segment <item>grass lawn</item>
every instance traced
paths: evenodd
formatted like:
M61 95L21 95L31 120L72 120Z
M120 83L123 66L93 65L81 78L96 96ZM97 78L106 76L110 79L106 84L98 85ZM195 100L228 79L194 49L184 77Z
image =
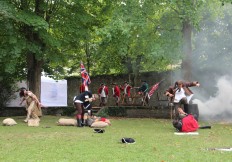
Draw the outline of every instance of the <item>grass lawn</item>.
M198 129L199 135L186 135L182 136L174 135L174 129L171 124L171 120L141 118L143 119L125 118L111 119L112 126L106 128L104 133L94 133L92 128L87 127L81 128L70 126L57 126L56 123L60 117L52 116L46 116L42 117L39 127L28 127L23 121L24 117L12 117L18 124L14 126L0 126L0 162L12 162L16 161L27 162L38 162L36 161L49 162L53 161L60 162L77 162L81 161L92 162L106 162L111 161L119 162L124 161L135 162L169 162L173 161L180 162L226 162L232 161L232 152L213 150L207 150L207 148L219 148L232 147L232 124L212 123L206 123L200 122L201 125L212 125L212 129ZM130 137L135 139L136 144L124 144L120 142L122 137ZM0 117L1 121L7 117Z

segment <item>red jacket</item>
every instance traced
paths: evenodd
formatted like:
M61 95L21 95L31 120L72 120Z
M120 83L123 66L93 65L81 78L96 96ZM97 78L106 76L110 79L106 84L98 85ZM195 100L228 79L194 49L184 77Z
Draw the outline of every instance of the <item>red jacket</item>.
M80 93L84 92L85 90L85 85L83 84L81 84L80 87L79 91L80 89Z
M101 95L102 90L104 90L105 93L107 97L108 94L108 87L106 86L101 86L98 90L98 94ZM103 89L103 88L104 88L105 89Z
M132 87L128 84L129 85L125 85L119 88L124 92L125 96L126 94L129 98L130 97L131 91L130 91Z
M113 91L113 96L115 97L117 97L115 96L120 97L120 90L118 86L114 86Z
M199 127L198 123L194 117L194 116L190 114L188 115L182 119L182 130L180 131L185 132L192 132L196 131Z

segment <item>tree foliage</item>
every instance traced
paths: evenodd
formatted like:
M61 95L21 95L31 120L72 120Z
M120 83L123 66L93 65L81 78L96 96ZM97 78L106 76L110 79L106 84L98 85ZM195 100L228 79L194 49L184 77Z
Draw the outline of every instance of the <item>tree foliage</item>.
M229 44L226 44L231 40L228 36L231 32L230 28L231 22L226 22L221 20L213 21L216 17L221 16L222 6L229 11L226 7L230 0L130 0L55 0L25 0L21 1L17 0L1 0L0 3L0 67L0 82L9 79L13 82L17 80L27 79L29 82L29 88L40 95L40 76L42 71L56 78L63 78L70 75L79 74L80 61L83 61L91 75L119 73L127 73L132 75L132 81L136 81L140 72L147 71L164 71L169 69L169 65L180 65L180 63L186 61L186 65L191 64L188 61L192 59L192 46L194 53L194 57L198 57L202 69L208 66L208 62L215 60L227 61L228 66L231 58L228 54L230 50ZM199 52L200 45L197 42L199 33L202 29L211 39L207 38L201 45L208 46L212 46L213 51L213 57L204 50ZM221 40L221 44L222 50L213 46L218 39L223 37L227 39ZM220 24L220 28L214 28L211 32L211 28L202 22L207 22L213 25ZM193 30L196 36L191 34ZM188 73L192 69L187 69ZM229 17L229 13L225 17Z
M3 30L7 30L7 25L13 29L9 33L14 36L6 38L10 40L5 40L5 44L1 42L1 46L6 47L0 57L2 58L2 64L4 64L3 72L14 74L12 73L25 74L29 83L29 88L39 96L40 92L40 78L42 70L56 77L59 77L68 72L66 69L70 69L73 73L73 65L77 66L81 58L86 58L90 57L90 52L88 52L88 45L91 40L91 35L93 31L93 28L101 26L107 18L104 13L108 13L109 1L79 1L75 0L71 1L62 0L54 1L51 0L43 1L36 0L32 1L28 0L22 1L12 1L10 2L5 0L0 2L3 10L1 14ZM6 64L9 52L13 53L12 58L12 64ZM8 48L10 43L15 48ZM17 71L16 67L21 68L21 70ZM20 62L22 66L19 67ZM22 70L25 73L21 73Z
M162 23L162 18L164 8L155 3L151 1L123 1L123 3L119 3L117 8L115 10L110 23L103 28L97 31L99 36L101 37L101 41L99 45L99 50L96 56L96 59L102 59L104 60L99 68L101 68L101 72L106 73L115 72L118 68L119 72L124 72L133 73L141 71L164 70L166 66L170 59L168 56L172 55L174 52L178 53L179 49L179 44L176 40L181 35L176 32L172 32L172 28L165 30L165 26L160 27ZM171 45L172 47L173 51L169 50Z

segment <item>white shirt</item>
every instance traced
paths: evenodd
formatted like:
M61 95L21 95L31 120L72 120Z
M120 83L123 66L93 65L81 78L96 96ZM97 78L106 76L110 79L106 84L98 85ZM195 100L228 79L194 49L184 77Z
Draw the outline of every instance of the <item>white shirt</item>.
M185 92L183 88L181 88L180 91L178 89L175 93L174 103L178 103L182 98L186 97Z
M128 85L126 85L124 89L124 94L127 94L127 89Z
M102 89L100 96L102 97L106 97L106 94L104 88L105 90L105 85Z

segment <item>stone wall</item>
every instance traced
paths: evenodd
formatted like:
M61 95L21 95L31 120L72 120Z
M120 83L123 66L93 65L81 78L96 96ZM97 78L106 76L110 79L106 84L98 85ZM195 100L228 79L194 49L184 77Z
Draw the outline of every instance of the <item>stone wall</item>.
M156 83L164 79L164 80L152 97L151 96L150 102L150 106L167 106L167 99L163 94L166 89L172 84L171 79L171 72L165 72L161 73L153 72L143 72L145 73L141 73L138 79L137 84L136 82L134 86L132 82L130 75L125 74L117 75L104 75L93 77L91 77L91 83L89 87L89 88L92 92L93 93L97 93L98 89L99 88L101 83L105 83L108 87L110 96L109 94L108 102L107 106L113 106L115 105L115 101L113 97L112 96L112 87L111 83L115 82L119 85L123 85L124 81L128 81L129 83L135 87L140 87L141 85L141 80L146 80L149 85L150 88ZM81 78L79 77L69 77L71 78L67 78L68 94L68 105L72 107L74 96L79 94L79 87L81 82ZM99 105L99 101L93 103L93 106L97 106ZM136 93L136 89L132 89L132 95ZM138 99L134 102L140 104L140 99Z
M115 82L121 86L125 81L131 82L129 83L135 87L141 87L141 80L146 80L150 88L156 83L164 79L164 80L157 90L153 95L150 100L150 107L139 108L136 106L141 106L141 99L136 99L135 103L138 104L131 108L127 109L127 113L126 117L146 117L165 118L169 118L169 110L167 98L163 94L166 89L171 85L171 76L170 72L159 73L153 72L148 73L141 73L138 79L137 83L132 83L130 75L125 74L123 75L104 75L93 77L91 77L91 83L89 88L93 93L97 93L99 87L101 83L105 83L109 88L109 97L107 106L114 106L115 104L114 98L112 96L112 87L111 83ZM81 81L81 77L68 77L67 80L67 88L68 106L73 108L73 97L79 94L79 88ZM26 116L26 112L25 108L21 107L9 107L0 110L0 116ZM43 108L43 115L59 115L64 114L65 111L68 110L67 107L51 107L47 108ZM100 101L93 102L93 107L98 107ZM132 95L136 93L136 89L132 89Z
M169 119L170 117L170 112L168 107L163 108L155 107L156 108L152 108L136 109L137 108L133 109L128 109L127 112L127 116L125 117L132 118L156 118Z

